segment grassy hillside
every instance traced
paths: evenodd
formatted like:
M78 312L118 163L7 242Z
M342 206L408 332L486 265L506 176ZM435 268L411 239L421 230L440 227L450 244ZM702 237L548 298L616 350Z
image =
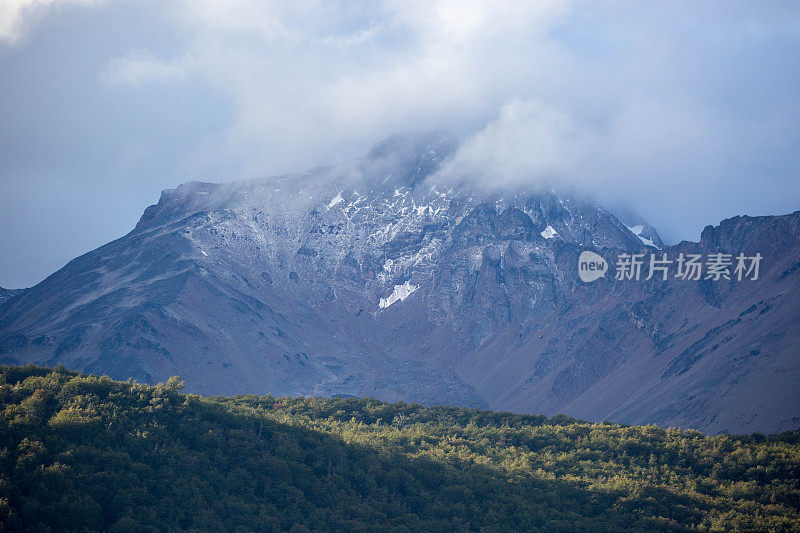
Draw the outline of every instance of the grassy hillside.
M449 408L434 408L357 399L280 398L248 396L213 398L182 394L178 379L154 387L36 367L0 367L0 529L11 531L114 531L183 530L220 531L337 530L341 531L564 530L797 530L800 526L800 440L797 434L708 437L693 431L588 423L563 417L548 418Z

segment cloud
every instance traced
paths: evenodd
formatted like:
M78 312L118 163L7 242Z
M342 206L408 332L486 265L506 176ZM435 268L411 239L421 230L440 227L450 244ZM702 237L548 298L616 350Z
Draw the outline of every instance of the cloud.
M645 183L658 183L659 177L668 179L673 183L681 181L691 182L712 167L721 172L725 160L736 156L730 151L732 128L739 126L701 106L668 99L648 99L626 102L602 121L592 121L574 115L569 109L557 108L536 100L516 100L504 106L498 116L463 142L453 157L440 172L440 178L488 180L497 185L519 186L527 184L553 186L562 185L592 190L609 187L615 190L633 188L646 175ZM712 171L700 181L704 183L715 182ZM734 135L749 135L740 131Z
M568 11L569 2L502 2L492 5L476 1L401 2L391 1L362 4L327 2L267 3L245 0L236 0L230 9L212 1L179 3L172 11L172 17L191 38L190 55L198 60L198 73L211 81L234 102L237 116L217 154L242 164L241 173L247 177L270 171L282 172L356 156L379 139L395 132L435 128L463 129L465 123L479 124L498 109L535 67L521 51L533 48L554 21ZM191 159L202 166L203 153Z
M287 173L355 159L387 136L429 130L450 130L465 141L446 171L489 185L537 186L548 183L586 189L602 199L626 200L670 238L697 238L703 226L733 215L789 212L800 207L800 106L797 96L800 86L800 4L781 0L764 5L736 0L655 2L388 0L365 2L338 0L172 0L119 0L88 10L103 0L0 0L0 78L4 92L0 102L0 211L9 208L25 187L9 187L45 176L63 185L57 199L81 184L106 196L62 205L60 226L78 214L109 233L93 232L96 245L128 228L157 190L194 179L220 181ZM36 250L50 249L30 228L36 202L20 202L19 226ZM124 204L112 230L96 206ZM19 255L18 276L27 278L34 261ZM60 254L51 264L70 259Z
M137 87L147 83L172 81L185 79L187 71L191 69L191 60L185 59L169 63L163 61L154 56L149 50L136 48L130 50L122 56L111 59L105 71L101 74L101 78L108 84L117 84Z
M570 179L585 167L597 145L597 134L575 120L568 112L551 107L539 101L515 100L502 108L497 118L462 142L454 155L439 172L437 179L468 180L493 186L552 185Z
M13 46L20 43L29 27L39 19L45 15L48 10L69 5L81 5L86 6L100 3L105 0L3 0L0 4L0 44L5 43Z
M760 192L759 178L741 173L742 163L770 150L761 139L763 132L748 120L735 120L706 106L681 100L652 98L627 101L599 122L576 116L569 109L557 108L536 100L516 100L504 106L496 117L461 143L453 156L432 179L466 181L491 188L501 187L573 190L588 193L609 204L631 206L669 230L676 224L678 211L693 221L702 216L706 224L714 221L709 212L730 216L736 202L741 202L743 191L754 189Z

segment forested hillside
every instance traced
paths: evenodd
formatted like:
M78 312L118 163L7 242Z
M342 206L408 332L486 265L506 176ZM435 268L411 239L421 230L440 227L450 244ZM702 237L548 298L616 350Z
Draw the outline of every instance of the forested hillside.
M277 398L268 396L206 397L183 394L177 377L155 387L83 375L63 369L0 366L0 531L279 531L336 530L340 531L565 530L797 530L800 526L800 439L797 434L708 437L695 431L589 423L564 417L545 418L474 410L387 403L366 399Z

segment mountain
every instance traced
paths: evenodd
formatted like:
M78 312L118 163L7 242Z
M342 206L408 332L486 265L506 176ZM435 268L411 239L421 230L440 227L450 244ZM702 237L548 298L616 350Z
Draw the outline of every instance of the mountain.
M783 431L800 426L800 364L796 356L800 326L798 298L800 212L778 217L737 217L705 229L699 242L665 246L646 222L629 226L589 199L550 190L527 192L489 189L438 180L435 172L455 147L444 138L392 138L352 165L323 168L296 175L227 184L189 183L163 193L158 203L147 209L131 233L74 260L47 279L0 306L0 363L39 363L152 383L180 374L190 390L210 394L342 395L551 414L561 412L587 419L683 426L710 432ZM619 254L739 253L763 255L758 281L616 280L614 274L583 284L577 273L578 255L587 248L612 261Z
M662 240L656 229L652 226L638 213L634 211L628 206L616 206L611 209L613 214L633 233L647 246L662 250L665 246Z
M417 404L389 404L370 399L280 398L269 396L206 397L182 394L179 380L151 386L77 374L62 368L0 367L0 394L5 408L0 412L0 529L4 531L393 531L796 531L800 523L798 475L800 434L707 437L695 431L589 423L564 417L527 416L444 407L425 408Z

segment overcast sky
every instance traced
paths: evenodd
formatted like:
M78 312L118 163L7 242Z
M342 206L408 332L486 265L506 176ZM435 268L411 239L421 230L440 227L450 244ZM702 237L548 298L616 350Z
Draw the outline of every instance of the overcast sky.
M226 0L0 0L0 287L21 287L35 284L74 257L128 232L162 190L190 180L225 181L273 175L351 160L388 135L436 128L449 130L468 138L447 171L468 173L478 182L526 184L546 180L582 187L605 201L628 201L669 240L697 239L703 226L737 214L779 214L800 210L800 2L540 2L398 1L371 2Z

